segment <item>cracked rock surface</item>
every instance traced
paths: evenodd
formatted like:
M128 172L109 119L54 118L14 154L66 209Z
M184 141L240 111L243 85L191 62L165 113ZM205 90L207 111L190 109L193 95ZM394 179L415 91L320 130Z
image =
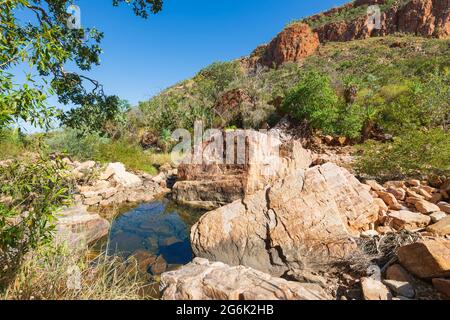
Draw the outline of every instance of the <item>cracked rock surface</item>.
M272 187L218 209L205 214L191 230L191 240L195 256L214 261L220 261L232 266L243 265L278 276L289 270L319 265L337 259L343 258L354 251L356 246L352 237L362 230L369 230L371 224L378 219L379 208L366 188L352 175L347 170L330 163L324 165L297 171Z

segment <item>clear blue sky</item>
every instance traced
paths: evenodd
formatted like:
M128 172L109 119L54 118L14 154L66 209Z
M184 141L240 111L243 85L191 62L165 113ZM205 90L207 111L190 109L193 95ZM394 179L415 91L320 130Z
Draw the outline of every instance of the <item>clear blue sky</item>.
M320 12L328 8L348 2L344 0L309 1L295 0L165 0L163 12L146 20L136 17L126 5L116 8L112 7L111 0L79 0L74 2L80 6L82 13L82 24L86 26L94 26L106 33L102 46L104 52L101 57L102 64L90 74L103 83L108 94L116 94L134 104L148 98L167 87L192 76L202 68L215 61L225 61L248 55L257 45L270 41L289 21Z
M118 8L112 7L112 0L74 0L81 9L81 21L83 26L88 27L94 26L106 34L102 44L101 66L94 68L89 75L104 84L106 93L115 94L135 105L140 101L146 100L160 91L180 81L190 77L204 67L215 61L228 61L248 54L259 45L270 41L288 22L341 5L348 0L328 0L314 1L292 0L164 0L164 7L162 12L145 20L134 15L130 7L125 4ZM57 100L53 98L49 101L54 104Z

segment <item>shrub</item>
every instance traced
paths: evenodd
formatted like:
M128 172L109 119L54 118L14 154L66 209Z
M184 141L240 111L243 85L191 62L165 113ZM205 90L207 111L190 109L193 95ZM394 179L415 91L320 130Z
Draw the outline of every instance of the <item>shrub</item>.
M343 135L352 138L356 138L360 136L362 127L366 119L365 111L358 104L346 104L336 93L331 84L329 76L313 71L308 71L297 85L287 95L283 104L283 110L298 120L308 120L311 126L315 129L320 130L326 134L330 134Z
M287 96L283 104L283 110L298 120L308 120L315 129L320 129L327 133L333 133L333 124L337 116L337 110L338 98L330 84L330 80L327 76L315 71L312 71L305 74L301 81L292 90Z
M3 160L16 157L18 155L20 155L23 151L24 146L21 138L17 131L9 130L5 129L0 131L0 151L1 149L0 157L0 161Z
M100 145L107 143L111 140L106 138L102 138L99 134L95 133L83 135L82 136L78 130L66 128L45 135L43 140L49 152L66 154L80 161L92 160Z
M125 139L121 139L116 141L112 141L108 143L99 144L97 149L92 158L97 161L106 163L111 162L121 162L128 168L133 170L146 172L152 174L156 174L157 171L151 162L150 156L138 145Z
M409 131L394 139L392 143L367 142L361 149L362 153L356 164L356 168L359 173L365 175L378 177L382 179L424 178L430 175L443 175L450 176L450 133L441 129L434 129L429 131Z
M64 175L64 164L58 160L52 161L42 158L25 162L17 160L7 165L0 166L0 267L0 287L10 280L28 252L51 239L53 229L54 215L57 209L68 202L72 186L72 180Z

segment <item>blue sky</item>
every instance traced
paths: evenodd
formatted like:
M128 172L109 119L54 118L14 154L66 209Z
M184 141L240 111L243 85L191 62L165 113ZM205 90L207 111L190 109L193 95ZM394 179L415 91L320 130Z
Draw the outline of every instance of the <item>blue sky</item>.
M93 69L88 75L97 79L104 84L106 93L118 95L134 104L147 99L169 86L192 76L202 68L215 61L228 61L248 54L260 44L270 41L290 21L323 11L334 6L342 5L347 0L329 0L313 1L291 0L164 0L164 7L162 12L145 20L135 16L125 3L119 8L112 7L112 0L74 0L81 9L81 22L83 26L95 27L104 32L105 36L102 46L104 52L101 56L101 65ZM53 103L57 100L51 99Z

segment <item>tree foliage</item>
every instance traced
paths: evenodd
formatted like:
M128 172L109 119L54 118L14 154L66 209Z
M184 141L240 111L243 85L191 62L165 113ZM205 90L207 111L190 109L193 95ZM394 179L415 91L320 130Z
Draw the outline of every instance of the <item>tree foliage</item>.
M49 107L46 103L47 95L57 94L61 103L67 104L72 103L79 106L88 105L103 105L108 102L108 98L104 93L102 85L97 81L81 73L90 71L91 67L100 63L99 57L101 53L100 44L104 34L95 28L75 29L70 28L67 22L70 16L66 9L73 1L65 0L0 0L0 128L16 120L20 119L42 127L48 126L51 118L58 114L56 109ZM151 14L159 12L162 8L163 0L113 0L112 5L117 6L124 2L130 4L135 14L146 19ZM9 71L22 63L27 63L33 71L27 75L26 82L22 84L15 83L13 74ZM23 22L18 16L30 13L35 19L30 22ZM77 72L66 69L69 62L76 66Z

